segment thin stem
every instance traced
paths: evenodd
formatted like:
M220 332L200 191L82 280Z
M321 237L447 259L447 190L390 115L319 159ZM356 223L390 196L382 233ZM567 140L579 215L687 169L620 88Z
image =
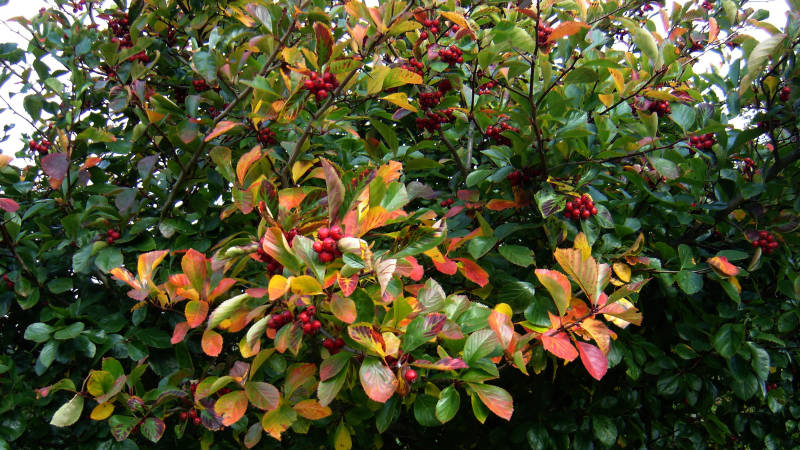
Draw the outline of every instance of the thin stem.
M443 141L450 152L453 158L456 162L461 172L465 179L469 175L469 171L459 156L457 150L449 141L444 135L440 129L439 134L441 140Z

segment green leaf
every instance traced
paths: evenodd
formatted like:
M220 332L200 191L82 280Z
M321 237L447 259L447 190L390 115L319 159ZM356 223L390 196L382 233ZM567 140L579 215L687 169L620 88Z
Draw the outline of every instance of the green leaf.
M54 328L44 323L38 322L32 324L27 327L24 334L24 339L32 341L38 343L42 343L48 341Z
M194 67L206 81L211 82L217 80L217 65L216 58L212 55L205 51L199 51L194 54L192 58L192 63Z
M751 342L747 343L751 353L751 367L760 380L766 381L769 376L770 370L770 357L768 352L764 349Z
M490 355L496 351L499 347L499 343L495 334L492 330L484 329L471 334L467 339L464 346L464 361L469 365L473 362L479 359Z
M534 259L533 252L528 248L521 246L504 244L498 247L499 252L505 259L514 264L523 267L528 267L534 263Z
M105 273L109 272L114 268L122 266L123 262L123 256L120 250L115 247L106 247L99 252L95 260L95 264L99 269Z
M80 322L75 322L66 327L62 328L54 333L53 337L58 340L66 340L73 339L79 335L83 331L85 327L84 323Z
M473 259L477 260L491 250L498 241L496 237L491 236L487 237L483 236L479 236L469 241L468 246L468 250Z
M460 395L454 386L450 385L441 391L439 395L439 399L436 404L435 411L435 416L441 423L445 423L451 420L455 416L459 409L460 405Z
M736 354L744 342L745 334L744 324L732 324L728 323L723 325L714 336L712 343L716 351L724 358L729 358Z
M672 120L680 126L685 133L693 130L696 116L695 109L685 104L673 102L670 106L671 110L672 110L671 115Z
M84 399L80 394L76 394L71 400L60 407L54 414L50 422L51 425L58 427L67 427L77 422L81 415L84 404Z
M616 442L618 431L616 426L611 418L602 415L592 417L592 428L593 434L604 446L612 446Z
M765 64L772 55L776 54L776 48L785 40L787 35L778 33L759 41L755 48L751 52L748 58L746 75L742 79L740 84L739 93L741 95L748 89L758 73L765 68Z
M702 276L694 272L686 270L682 270L677 274L676 278L679 286L686 294L691 295L699 293L703 286L703 280Z
M428 395L419 395L414 402L414 417L419 424L425 427L439 426L441 423L437 418L435 414L436 412L437 400L435 397Z

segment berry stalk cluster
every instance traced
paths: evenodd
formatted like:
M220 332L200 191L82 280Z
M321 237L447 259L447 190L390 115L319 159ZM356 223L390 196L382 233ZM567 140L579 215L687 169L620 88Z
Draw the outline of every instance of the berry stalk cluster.
M699 150L710 150L716 141L713 133L706 133L708 134L691 136L689 139L690 146ZM692 154L694 153L692 150Z
M499 145L511 146L511 140L501 134L505 131L519 132L519 129L515 127L509 125L505 122L500 122L497 124L488 126L485 135L490 138Z
M327 72L321 76L316 72L310 72L310 79L305 81L303 87L312 93L318 101L326 99L330 94L335 89L339 86L339 82L331 72Z
M654 112L660 116L669 115L671 111L670 105L668 101L661 100L657 100L649 104L648 111L652 113Z
M455 45L451 45L450 47L439 50L438 55L440 59L444 62L448 63L451 67L457 64L463 63L464 60L462 54L462 50Z
M337 224L329 228L325 227L320 228L317 232L318 240L313 243L313 250L317 253L319 261L323 263L328 263L332 261L337 257L341 256L341 253L338 248L338 241L343 237L343 231Z
M119 239L122 235L117 231L113 229L109 229L108 231L107 229L107 238L106 240L109 245L113 245L115 241Z
M752 244L755 248L759 247L767 254L771 254L779 245L772 234L767 231L759 231L758 234L759 238L753 241Z
M586 220L598 213L598 212L591 199L586 193L584 195L573 200L567 203L564 210L565 218L569 218L575 220Z
M39 153L44 154L48 153L50 146L51 148L51 143L48 139L44 139L38 142L34 140L29 141L29 148L34 151L38 151Z
M439 112L429 111L425 113L426 118L416 118L415 122L418 128L421 128L430 132L434 132L441 129L441 124L450 123L454 121L454 117L451 109L446 109L437 111Z

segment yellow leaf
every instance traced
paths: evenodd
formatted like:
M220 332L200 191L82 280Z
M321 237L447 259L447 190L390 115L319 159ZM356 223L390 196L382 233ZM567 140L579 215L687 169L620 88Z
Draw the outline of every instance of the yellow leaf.
M591 256L591 247L588 242L586 235L582 231L576 237L574 243L573 248L581 250L581 256L585 259Z
M147 117L150 122L150 123L154 123L159 122L163 117L164 119L165 115L149 109L145 109Z
M106 402L97 405L92 411L90 415L90 419L97 421L101 421L111 416L115 408L113 404L108 402Z
M513 313L511 308L508 304L504 303L498 303L494 308L494 310L499 312L509 317L512 317Z
M352 447L352 440L349 432L343 421L341 421L335 432L334 441L334 446L335 450L350 450Z
M621 71L613 68L608 68L609 71L614 81L616 88L620 95L624 95L625 84L623 75Z
M383 97L380 99L388 101L400 107L408 110L412 112L416 112L419 110L408 102L408 98L406 94L402 92L398 92Z
M268 289L269 299L273 301L285 295L289 288L289 284L287 279L281 275L274 275L270 280L268 285Z
M301 275L303 276L291 278L289 282L291 290L294 294L305 295L316 295L322 293L322 287L318 281L309 275Z
M733 217L738 221L742 221L743 220L747 217L747 213L741 209L737 209L732 212Z
M598 94L598 97L601 102L607 107L611 106L613 102L614 98L613 94Z
M294 181L297 182L301 176L302 176L316 163L317 159L307 160L297 161L292 168L292 176Z
M619 262L613 263L613 269L618 278L624 282L630 282L631 276L631 269L627 264Z
M470 26L466 20L463 15L455 12L444 11L440 13L440 14L447 19L452 22L458 25L462 29L466 29L472 32L472 30Z

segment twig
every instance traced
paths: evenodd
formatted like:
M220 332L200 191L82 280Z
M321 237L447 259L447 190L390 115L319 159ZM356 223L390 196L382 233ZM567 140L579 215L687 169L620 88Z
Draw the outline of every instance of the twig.
M620 104L636 96L658 78L660 78L666 72L667 68L666 65L655 72L649 79L645 81L643 85L639 87L636 91L629 95L621 98L616 102L598 114L602 115L616 108Z
M198 147L180 174L176 182L170 192L160 213L160 220L163 220L175 200L181 185L193 170L207 144L207 140L203 140ZM261 72L263 76L272 69L275 59L282 49L284 43L295 28L296 21L293 19L288 28L276 44L275 48L267 60ZM213 121L210 128L213 130L216 125L221 121L246 97L251 94L253 88L249 86L239 94ZM304 9L310 0L306 0L299 7L300 10Z
M453 158L456 162L461 172L465 179L469 175L469 171L462 160L458 154L457 149L449 142L440 129L439 134L440 138L445 144L451 153Z

